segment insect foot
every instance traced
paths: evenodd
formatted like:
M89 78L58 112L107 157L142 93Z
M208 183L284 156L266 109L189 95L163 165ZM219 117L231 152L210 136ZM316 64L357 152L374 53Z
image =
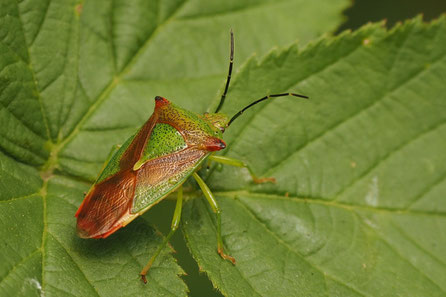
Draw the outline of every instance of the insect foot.
M147 281L145 273L144 275L142 274L140 275L142 280L144 284L147 284Z
M259 184L270 182L270 183L274 183L274 184L276 183L276 179L272 177L268 178L253 178L254 183Z
M234 266L236 262L235 258L229 255L225 254L222 248L218 248L218 252L220 256L224 259L230 261Z

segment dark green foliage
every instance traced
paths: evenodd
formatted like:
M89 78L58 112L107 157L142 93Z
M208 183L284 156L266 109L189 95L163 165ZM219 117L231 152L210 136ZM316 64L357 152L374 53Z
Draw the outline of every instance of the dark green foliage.
M206 179L223 209L223 232L226 248L237 260L236 267L222 260L216 252L214 219L200 192L188 187L182 225L190 251L216 287L226 296L444 296L446 291L446 206L444 202L446 167L446 106L444 99L446 80L446 20L424 24L418 19L389 31L376 24L334 38L326 37L301 49L292 44L298 37L302 44L338 26L347 1L323 1L317 4L298 0L285 2L251 1L144 1L134 6L108 1L63 2L37 1L3 1L0 5L0 247L0 296L186 296L188 288L179 276L183 272L167 249L163 252L148 275L148 286L142 285L137 274L161 241L161 236L141 218L104 240L83 240L76 237L74 214L113 144L121 144L151 115L154 95L162 95L182 107L198 112L215 109L227 70L229 26L236 35L235 74L223 112L232 114L248 103L268 93L295 91L310 96L312 100L298 103L292 98L283 98L256 106L235 122L225 134L228 146L224 153L250 163L259 176L275 176L277 185L252 185L248 172L238 168L212 169Z

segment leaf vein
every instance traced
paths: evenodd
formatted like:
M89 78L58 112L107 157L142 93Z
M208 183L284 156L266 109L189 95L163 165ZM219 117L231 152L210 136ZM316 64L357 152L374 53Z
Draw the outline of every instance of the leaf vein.
M33 134L33 136L35 136L43 140L45 140L47 139L43 137L35 132L33 129L20 119L12 112L7 108L11 102L6 106L0 100L0 104L2 108L10 114L13 118L17 120L17 122L21 123L23 126L25 128ZM26 150L27 150L27 148L21 147L22 148ZM35 153L28 150L30 152L34 154ZM16 143L12 142L13 143L15 144ZM16 144L17 145L19 146L20 145Z
M239 274L246 282L258 296L264 296L258 292L253 286L250 281L244 274L237 265L233 266L235 267ZM207 214L212 226L212 228L216 234L216 226L212 214L214 214L210 209L209 207L205 207L206 211L207 209ZM220 279L222 279L221 277L220 275ZM204 203L204 201L201 202Z
M33 39L30 41L29 46L29 47L33 47L32 46L37 38L46 19L47 13L48 15L49 8L52 2L51 1L47 1L47 5L46 5L44 13L39 23L36 27L37 27L36 33Z
M430 251L426 249L422 246L415 240L402 228L395 223L393 221L392 224L401 234L401 235L409 241L420 250L431 257L434 261L440 264L444 267L446 267L446 263L441 259L436 256Z
M18 197L14 197L6 200L0 200L0 204L2 203L6 203L13 202L13 201L25 199L33 197L40 197L39 192L35 193L34 193L27 195Z
M129 61L123 68L123 70L118 73L100 93L94 101L94 103L89 107L87 111L83 116L78 122L68 136L58 144L57 152L73 139L77 134L80 130L80 128L85 122L102 103L116 86L119 82L123 75L129 71L130 69L136 62L143 51L151 42L156 34L160 31L162 27L167 25L175 17L178 12L184 5L188 0L185 0L172 14L169 18L168 18L153 31L144 42Z
M256 215L252 210L247 207L245 203L238 199L234 199L234 201L242 206L242 207L254 220L259 225L275 238L277 242L285 247L289 251L297 256L307 263L321 274L322 278L326 276L336 282L340 284L348 287L353 290L357 293L363 296L368 296L362 292L357 289L350 286L333 276L327 273L321 268L317 265L306 258L301 254L293 249L262 221ZM328 294L327 287L326 288L327 295Z
M280 199L290 201L297 203L305 203L316 204L345 209L351 211L356 209L368 211L385 214L405 214L418 215L435 216L446 217L446 212L438 212L418 210L404 209L397 208L375 207L364 205L342 203L335 201L321 198L317 198L311 197L311 198L295 196L290 195L286 197L282 195L268 193L256 192L252 192L244 190L240 190L238 191L223 191L215 192L216 195L232 198L236 196L246 195L248 197L258 197L268 199Z
M41 187L40 191L39 191L42 197L43 209L42 217L43 221L43 228L42 233L41 246L40 248L42 252L42 265L41 270L42 268L41 274L42 272L41 279L41 284L42 292L45 292L45 280L44 276L45 270L45 246L47 234L47 229L48 225L47 218L47 188L48 180L45 180Z
M415 135L406 141L401 143L401 144L393 149L377 160L368 168L360 175L356 178L349 184L342 188L341 190L334 194L336 200L344 193L351 188L365 177L371 172L378 167L384 162L397 153L401 151L408 146L413 143L417 141L424 136L436 130L441 128L446 122L446 121L442 121L433 126L429 127L425 130ZM420 194L423 195L423 193Z
M441 291L441 292L446 293L441 287L428 276L423 272L416 267L412 262L401 254L396 247L386 240L382 234L379 234L377 231L364 221L362 217L358 215L358 216L365 226L377 235L383 242L386 245L398 256L406 263L417 271L432 284Z
M33 68L31 59L30 48L26 39L24 27L24 24L22 20L21 13L19 5L19 2L14 2L16 3L16 7L21 28L21 32L23 36L23 40L25 40L25 46L26 48L29 61L27 61L27 64L33 79L34 88L35 88L37 100L38 100L42 117L46 131L48 141L49 140L51 139L49 126L47 117L44 109L40 92L38 90L38 82ZM29 130L33 131L32 129ZM42 138L44 137L39 136Z
M405 209L410 209L412 206L423 198L424 198L426 194L430 193L432 190L433 189L442 183L446 178L446 170L440 177L431 184L426 187L426 189L416 196L413 201L410 202L409 205L407 205Z
M70 258L75 265L75 266L96 294L96 295L100 297L100 295L96 288L95 287L90 281L87 277L83 270L80 268L79 264L75 261L73 257L69 252L67 248L53 235L48 232L49 235L64 249L66 253Z
M40 248L36 248L36 249L23 258L18 262L14 264L11 268L6 274L5 276L1 278L0 283L0 287L4 281L20 266L22 265L33 257L34 255L35 254L40 251Z

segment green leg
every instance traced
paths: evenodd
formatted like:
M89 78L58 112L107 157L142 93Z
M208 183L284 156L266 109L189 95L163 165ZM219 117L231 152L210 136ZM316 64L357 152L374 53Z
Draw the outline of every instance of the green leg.
M196 172L195 173L194 171L193 176L199 185L201 189L204 194L217 218L217 234L218 252L223 259L228 260L235 264L235 259L231 256L224 253L224 248L222 239L221 234L221 211L215 198L209 188Z
M246 168L249 172L252 177L253 181L258 184L268 182L274 183L276 182L275 178L258 178L254 173L251 167L243 161L231 158L230 157L220 156L211 155L208 159L215 162L229 165L239 167Z
M211 166L212 161L209 157L206 162L206 168L209 170Z
M209 169L210 169L212 161L210 158L207 158L206 165L207 163L206 168ZM210 156L212 156L215 154L213 153L212 152Z
M183 194L183 190L182 186L180 186L177 191L178 194L176 206L174 213L174 214L171 225L171 229L169 233L162 243L158 248L153 256L152 256L147 264L143 269L140 274L143 282L147 284L146 275L156 258L162 250L166 245L171 237L175 232L178 229L181 217L182 204Z

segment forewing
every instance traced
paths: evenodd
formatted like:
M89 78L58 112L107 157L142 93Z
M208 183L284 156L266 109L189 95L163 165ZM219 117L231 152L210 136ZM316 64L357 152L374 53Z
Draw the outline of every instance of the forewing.
M131 213L137 213L143 210L146 210L166 196L184 182L185 179L199 166L202 161L209 153L209 152L192 147L189 147L180 151L154 159L147 161L137 172L137 183Z
M98 238L107 236L122 226L122 222L128 220L129 218L136 186L136 173L133 169L134 164L140 159L149 138L158 119L158 113L154 112L147 122L142 126L121 155L122 149L115 154L105 168L98 179L98 181L92 188L84 199L75 216L77 217L77 228L79 236L87 238ZM104 172L109 172L105 177ZM119 162L119 170L118 170L117 162Z
M97 238L106 237L122 226L122 222L130 215L130 210L135 190L136 180L136 173L132 169L119 172L108 179L94 186L92 190L88 193L76 214L77 220L77 228L79 236L86 238Z

